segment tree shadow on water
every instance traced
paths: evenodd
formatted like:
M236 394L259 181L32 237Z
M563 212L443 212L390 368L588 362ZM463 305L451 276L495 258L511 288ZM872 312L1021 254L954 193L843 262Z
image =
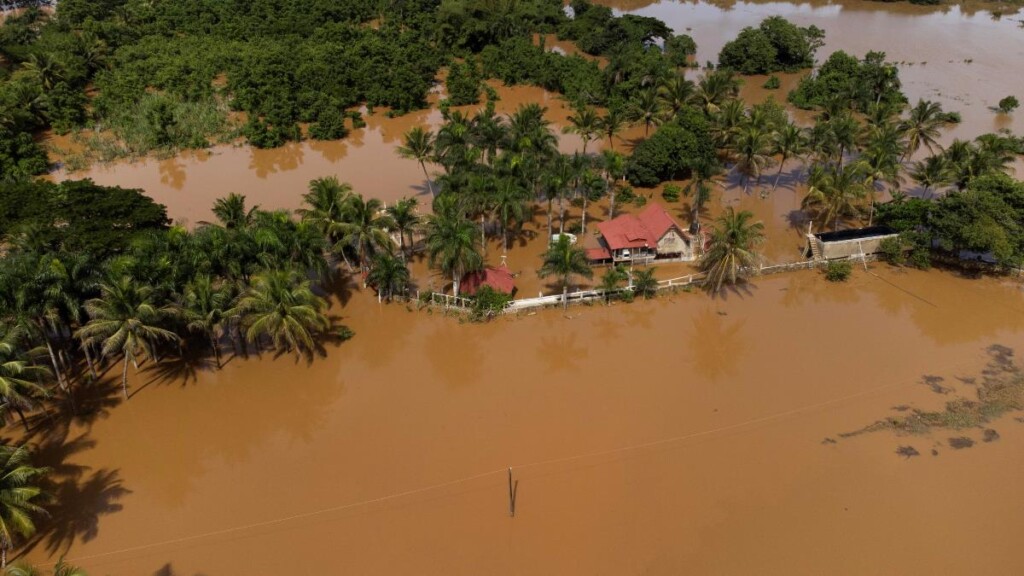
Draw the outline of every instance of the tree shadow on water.
M170 562L169 562L154 572L152 576L188 576L183 573L175 570ZM201 573L195 573L194 576L208 576L208 575Z

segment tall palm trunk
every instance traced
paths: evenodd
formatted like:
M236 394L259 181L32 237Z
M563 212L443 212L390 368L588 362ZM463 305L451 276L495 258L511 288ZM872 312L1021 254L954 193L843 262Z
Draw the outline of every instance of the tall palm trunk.
M563 304L563 309L567 309L567 299L568 287L568 283L566 280L563 284L562 300Z
M129 355L125 353L124 358L122 376L122 384L123 392L125 400L128 400L127 379L128 368L129 360Z
M55 376L59 385L63 390L67 390L67 387L63 373L60 369L56 354L44 326L40 326L43 332L43 336L49 356L50 357Z
M584 234L586 233L586 222L587 210L588 196L587 192L583 192L583 202L581 220L581 233Z
M98 379L98 377L94 361L93 362L92 355L90 349L90 345L87 343L83 343L82 347L92 378L94 381Z
M549 243L552 235L553 230L552 215L553 204L553 200L549 195L548 199L547 214L547 219L548 239Z
M486 257L487 246L486 231L486 226L485 213L482 212L480 216L481 228L481 252L482 256Z
M458 298L460 285L459 284L460 280L459 275L456 270L453 274L453 293L456 298Z
M559 222L560 226L559 229L560 237L564 232L565 215L564 200L564 194L559 194Z
M421 168L425 176L428 188L432 198L436 198L436 195L434 191L433 186L424 162L420 161Z
M784 165L787 159L786 155L782 155L780 163L779 169L775 178L772 189L772 193L776 192L784 167Z
M217 337L213 329L208 330L208 336L210 340L215 356L216 365L218 369L222 369L221 355L220 348Z

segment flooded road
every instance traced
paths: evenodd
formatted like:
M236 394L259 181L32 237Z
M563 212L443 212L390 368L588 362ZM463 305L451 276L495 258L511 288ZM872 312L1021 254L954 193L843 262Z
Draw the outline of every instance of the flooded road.
M895 413L893 407L936 408L961 392L938 394L922 383L922 376L977 377L992 343L1024 349L1024 298L1019 287L994 280L965 280L946 273L896 272L878 265L871 275L858 269L849 285L826 285L815 272L762 279L749 293L714 301L700 294L683 294L650 302L554 311L480 325L376 303L367 293L356 293L340 313L357 336L308 366L290 358L232 359L222 372L176 366L148 370L133 379L133 399L70 431L67 447L52 455L57 470L78 470L85 486L66 496L78 499L73 521L53 539L56 553L73 540L68 557L96 574L220 576L259 573L315 574L327 564L342 574L808 574L1018 573L1024 566L1018 550L1024 500L1015 480L1024 466L1024 426L1010 417L994 422L1000 440L981 444L979 429L962 432L980 441L970 450L952 450L947 433L902 437L885 431L834 442L828 440ZM508 517L508 466L518 481L515 518ZM907 460L894 452L902 445L913 445L923 456ZM117 374L110 374L109 398L117 405Z

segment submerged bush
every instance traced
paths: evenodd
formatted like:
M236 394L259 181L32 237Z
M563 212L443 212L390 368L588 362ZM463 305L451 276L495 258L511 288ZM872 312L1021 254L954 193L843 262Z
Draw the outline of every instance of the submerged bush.
M1007 114L1019 107L1019 101L1015 96L1011 95L1003 98L998 102L998 110L1002 113Z
M825 274L826 281L835 282L844 282L849 279L852 273L852 263L848 260L832 260L826 265Z
M780 79L776 75L771 75L763 85L764 89L772 90L779 89L781 85Z
M471 309L471 318L475 321L482 321L489 320L503 311L512 300L512 296L504 292L495 290L489 286L484 285L479 288L474 297Z

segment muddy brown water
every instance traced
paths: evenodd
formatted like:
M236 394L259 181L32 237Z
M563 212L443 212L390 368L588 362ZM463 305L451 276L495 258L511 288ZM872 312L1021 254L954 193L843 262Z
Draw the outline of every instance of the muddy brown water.
M815 272L765 278L745 293L713 301L700 294L683 294L655 301L557 310L477 326L376 301L360 291L338 312L357 335L308 365L288 357L232 358L221 372L171 365L132 376L133 398L70 431L66 448L48 452L58 470L80 475L64 495L75 508L60 536L74 535L68 557L100 575L314 573L328 565L339 572L367 574L680 574L914 574L1017 573L1023 568L1018 546L1024 500L1014 479L1024 465L1024 425L1008 417L993 424L1002 439L967 450L950 450L946 432L905 438L886 432L827 442L892 413L895 406L938 408L948 399L920 383L923 375L976 376L985 363L984 347L995 343L1024 348L1024 297L1019 286L1000 280L969 280L939 272L898 272L876 265L870 274L858 270L848 285L826 285ZM507 466L518 481L515 518L508 517ZM923 456L907 460L894 453L900 445L913 445ZM117 403L116 369L107 396ZM42 545L29 557L45 560Z
M998 342L1024 353L1024 292L1013 280L972 280L941 272L897 271L876 264L844 285L827 285L814 271L771 277L719 300L686 293L650 302L553 310L478 326L377 300L352 286L331 311L357 335L309 364L287 357L230 358L223 371L174 361L132 375L133 399L119 403L116 370L80 400L95 413L75 421L62 444L43 443L43 457L62 481L54 520L28 558L47 563L62 553L94 574L171 576L343 572L367 574L925 574L1012 574L1024 571L1018 545L1024 500L1014 480L1024 467L1024 425L1009 417L992 424L1000 436L968 449L951 450L948 433L903 437L886 432L827 442L893 413L893 407L940 408L949 398L920 383L924 375L944 376L963 395L971 391L955 377L977 376L986 363L985 347ZM725 9L701 4L651 3L641 9L695 35L705 61L723 41L771 12L827 29L830 48L885 49L892 58L922 61L906 54L922 50L930 63L900 69L911 97L935 97L935 86L946 86L966 120L954 133L969 137L995 128L989 100L1021 89L1011 72L1022 46L1016 24L986 14L860 4L734 4ZM181 222L208 220L211 200L234 190L267 208L295 208L310 178L336 174L364 194L391 201L412 194L428 201L420 167L393 154L402 133L414 124L438 125L440 114L428 110L402 118L368 117L369 126L342 142L297 144L271 152L228 146L162 161L122 162L73 175L147 190ZM801 237L787 222L799 195L785 186L764 201L733 186L716 196L713 212L730 203L753 210L767 222L771 260L789 260ZM526 296L549 287L532 272L543 244L536 240L514 248L508 258ZM566 109L556 97L534 88L501 89L501 111L532 100L547 104L554 122L564 122ZM518 482L515 518L509 518L506 469L512 465ZM922 455L908 460L895 452L909 444ZM490 260L496 263L501 247L490 244ZM416 263L417 277L426 284L424 264ZM561 147L571 152L579 143L566 138ZM971 58L974 64L936 65ZM534 229L547 233L540 215Z

